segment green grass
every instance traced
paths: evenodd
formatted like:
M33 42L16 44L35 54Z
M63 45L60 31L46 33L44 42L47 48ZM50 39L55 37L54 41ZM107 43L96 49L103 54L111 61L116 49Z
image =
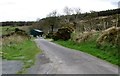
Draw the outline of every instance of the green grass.
M10 33L14 31L16 27L10 26L0 26L0 31L2 34L3 35L9 34Z
M30 68L35 62L35 59L37 58L35 58L37 54L41 53L40 52L39 48L36 46L35 42L34 42L30 40L24 40L26 41L17 44L13 44L5 46L3 46L2 51L3 52L4 52L3 56L2 57L3 59L12 60L22 60L24 63L23 69L19 72L17 73L22 73L26 72L26 68Z
M107 49L103 51L103 50L96 48L96 44L94 40L89 41L81 43L76 43L72 41L68 40L70 41L65 41L59 40L54 42L57 43L63 46L73 49L85 52L92 55L107 61L113 64L115 64L119 66L120 66L120 64L118 62L119 57L114 55L113 52L107 52L110 51L116 51L117 49L118 48L111 47L107 47Z
M27 32L29 31L29 27L31 26L0 26L0 31L2 35L5 35L11 33L15 31L15 28L18 28L23 30Z

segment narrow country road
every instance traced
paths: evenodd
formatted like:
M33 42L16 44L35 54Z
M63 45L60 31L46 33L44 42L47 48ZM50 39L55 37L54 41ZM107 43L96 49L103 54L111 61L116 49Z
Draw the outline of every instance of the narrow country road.
M36 73L41 74L45 74L43 73L50 74L118 74L118 67L107 62L90 55L82 52L67 48L61 46L57 44L51 42L44 39L37 39L35 40L37 44L43 51L46 57L49 58L50 62L45 64L44 65L44 69L42 66L42 71L40 68L39 71Z

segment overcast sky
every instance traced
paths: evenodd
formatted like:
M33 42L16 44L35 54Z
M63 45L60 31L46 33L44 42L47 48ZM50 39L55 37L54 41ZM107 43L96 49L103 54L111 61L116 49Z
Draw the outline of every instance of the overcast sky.
M61 14L63 14L63 11L64 7L69 6L67 7L74 8L81 8L81 11L84 12L89 12L91 10L98 11L110 9L118 8L118 4L119 0L0 0L0 22L5 21L34 21L38 18L43 18L47 16L48 14L54 10L56 10Z

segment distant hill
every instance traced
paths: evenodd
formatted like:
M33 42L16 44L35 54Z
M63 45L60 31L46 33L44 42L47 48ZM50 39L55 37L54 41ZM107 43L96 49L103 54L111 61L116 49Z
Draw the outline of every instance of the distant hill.
M33 24L35 22L33 21L27 21L29 22L21 21L8 21L6 22L1 22L1 23L0 27L1 25L4 26L29 26Z

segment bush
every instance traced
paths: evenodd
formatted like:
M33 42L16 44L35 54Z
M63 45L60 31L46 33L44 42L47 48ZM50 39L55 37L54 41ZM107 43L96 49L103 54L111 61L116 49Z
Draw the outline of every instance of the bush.
M110 28L109 28L102 32L102 33L97 39L96 41L97 45L96 43L97 48L103 50L108 53L110 53L110 54L115 56L118 57L119 55L119 50L118 52L120 44L119 40L120 36L119 33L120 35L120 28L118 27L112 27Z
M14 34L16 34L27 37L29 40L30 37L28 33L25 33L27 32L18 28L15 28L15 30Z
M120 28L118 27L112 26L114 27L109 28L102 32L102 34L98 37L97 41L96 41L98 45L104 45L106 43L110 43L111 45L115 45L119 43L117 42L119 38L120 30Z
M56 40L63 39L61 40L66 40L70 39L70 34L71 36L72 30L71 29L66 27L66 28L57 29L59 30L53 35L53 39Z
M97 35L97 31L90 31L88 32L82 32L84 33L76 32L78 33L74 32L72 33L71 36L71 40L78 43L85 42Z
M47 34L46 37L47 38L53 38L53 33L51 32Z

